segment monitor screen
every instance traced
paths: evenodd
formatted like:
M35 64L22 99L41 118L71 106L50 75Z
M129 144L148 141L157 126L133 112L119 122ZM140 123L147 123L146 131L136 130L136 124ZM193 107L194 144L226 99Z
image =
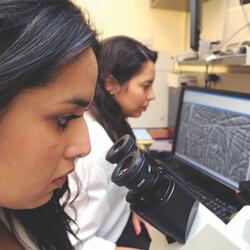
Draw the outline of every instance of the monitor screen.
M237 94L232 92L186 88L182 94L181 107L177 123L178 124L174 151L176 157L188 163L189 165L228 186L232 188L238 188L241 181L250 179L250 95L244 94Z

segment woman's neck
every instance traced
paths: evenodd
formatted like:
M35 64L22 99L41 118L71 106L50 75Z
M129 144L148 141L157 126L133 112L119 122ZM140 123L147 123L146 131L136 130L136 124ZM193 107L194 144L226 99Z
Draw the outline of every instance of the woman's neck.
M0 249L4 249L19 250L24 250L24 249L14 236L10 233L4 223L0 220Z

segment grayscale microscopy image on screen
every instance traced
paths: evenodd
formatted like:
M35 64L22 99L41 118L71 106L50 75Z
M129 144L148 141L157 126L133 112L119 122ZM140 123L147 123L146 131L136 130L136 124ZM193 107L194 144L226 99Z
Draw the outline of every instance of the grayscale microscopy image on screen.
M238 182L241 180L246 180L248 170L250 162L250 117L243 114L235 113L207 106L188 103L184 103L183 105L176 147L176 152L216 172L233 181Z

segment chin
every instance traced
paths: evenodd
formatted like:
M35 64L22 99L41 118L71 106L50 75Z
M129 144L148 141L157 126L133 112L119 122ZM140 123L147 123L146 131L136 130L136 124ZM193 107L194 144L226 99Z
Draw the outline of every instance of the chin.
M135 114L132 116L130 117L134 118L137 118L141 116L142 115L141 111L140 113Z
M25 210L34 209L42 206L46 204L50 201L52 197L54 192L53 191L49 192L39 196L40 197L27 197L27 199L20 199L20 196L19 199L12 200L8 200L8 201L2 204L0 204L0 207L2 207L14 210Z
M42 206L48 203L51 199L53 195L53 192L51 192L46 194L42 197L41 197L33 202L33 204L32 204L27 208L25 209L34 209Z
M141 116L142 114L142 112L141 111L137 111L137 112L132 113L127 116L128 117L133 118L137 118Z

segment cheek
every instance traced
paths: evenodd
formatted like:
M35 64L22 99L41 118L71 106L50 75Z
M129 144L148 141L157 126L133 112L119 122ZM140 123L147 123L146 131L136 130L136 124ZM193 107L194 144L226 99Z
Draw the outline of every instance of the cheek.
M137 92L133 92L130 96L130 97L127 102L130 107L131 110L136 110L141 109L144 104L146 100L145 95L143 92L144 91L138 90Z
M0 207L2 201L6 207L10 206L14 208L27 208L42 204L42 203L47 202L52 194L51 190L49 188L52 178L60 160L60 148L47 140L44 136L42 137L31 133L28 137L25 133L18 136L10 136L4 140L4 142L0 144L0 161L2 165L0 169L0 181L1 185L0 190Z
M9 153L10 158L12 154L13 161L15 161L16 165L24 165L27 171L34 172L38 172L49 175L54 171L61 157L61 150L58 144L50 141L44 136L42 137L38 135L33 135L31 140L25 140L28 138L22 137L16 138L16 144Z
M121 109L124 116L127 117L139 117L141 114L141 109L145 101L144 95L140 89L134 90L136 89L127 89L129 90L125 91L118 96L116 97L116 101Z
M28 168L32 168L37 170L41 170L46 167L47 164L53 165L58 159L60 155L60 149L58 141L51 138L53 138L48 132L48 135L35 131L33 134L31 130L31 132L25 133L10 137L8 145L5 147L9 149L7 152L8 156L12 158L17 163L24 163ZM48 166L46 170L49 170Z
M146 98L146 94L143 88L139 86L135 87L137 88L131 89L129 91L129 95L131 99L132 99L134 103L142 103L144 102Z
M145 102L145 96L144 91L140 88L138 87L133 89L129 89L123 94L122 98L124 98L124 105L125 105L136 108L141 105L141 104Z

